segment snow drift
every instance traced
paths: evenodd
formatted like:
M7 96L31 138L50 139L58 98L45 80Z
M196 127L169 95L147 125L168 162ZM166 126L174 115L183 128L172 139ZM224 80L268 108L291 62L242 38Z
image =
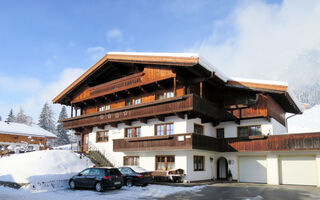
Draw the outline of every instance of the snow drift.
M4 181L20 183L29 183L29 187L41 189L43 187L50 186L59 187L66 187L67 181L70 177L82 170L92 165L91 161L87 158L80 159L79 155L71 151L57 150L47 150L45 151L37 151L28 153L20 154L15 154L8 157L0 158L0 181Z

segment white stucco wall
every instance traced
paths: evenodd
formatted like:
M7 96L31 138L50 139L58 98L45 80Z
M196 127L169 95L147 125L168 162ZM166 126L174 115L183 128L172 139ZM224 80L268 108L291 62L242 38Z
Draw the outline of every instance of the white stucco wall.
M204 135L209 136L216 137L216 133L215 129L212 125L211 123L206 123L202 124L200 118L196 118L194 119L190 119L186 120L187 125L186 129L187 127L187 132L185 133L193 133L194 131L194 124L196 124L203 125L204 127Z
M240 125L235 123L236 122L223 122L219 124L219 125L215 127L215 134L217 128L224 128L225 130L225 137L228 138L237 137L237 127L246 126L257 125L261 125L261 130L263 135L272 135L274 130L273 129L273 123L263 118L259 118L255 119L241 120L241 121Z
M272 118L271 119L271 123L273 127L273 133L274 135L281 134L287 134L288 132L288 131L287 127L286 127L281 124L276 120Z
M318 174L318 185L316 186L320 187L320 155L319 153L316 157L317 170Z

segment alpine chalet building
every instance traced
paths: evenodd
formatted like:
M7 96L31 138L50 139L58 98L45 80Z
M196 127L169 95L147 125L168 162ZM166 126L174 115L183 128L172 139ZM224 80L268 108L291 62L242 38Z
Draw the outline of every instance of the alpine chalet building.
M180 168L185 171L185 181L194 181L216 179L232 179L241 182L252 182L278 184L320 185L320 133L287 134L286 113L299 114L303 112L299 104L288 90L288 86L284 83L242 79L231 79L221 73L208 62L197 54L161 53L130 53L115 52L107 54L55 98L52 102L66 105L71 107L71 118L63 120L64 128L74 130L81 137L80 148L83 152L98 151L114 166L131 165L138 165L152 171L164 171Z

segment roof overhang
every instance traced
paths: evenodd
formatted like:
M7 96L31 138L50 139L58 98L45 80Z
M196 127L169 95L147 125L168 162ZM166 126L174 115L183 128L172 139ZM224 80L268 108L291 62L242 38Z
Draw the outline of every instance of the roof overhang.
M245 80L236 80L232 79L227 81L227 86L230 87L249 90L253 91L266 93L270 95L277 100L278 103L282 106L285 111L286 112L298 114L302 114L304 109L293 93L289 90L288 85L288 84L284 82L273 81L267 82L269 81L253 80L251 81L247 79Z

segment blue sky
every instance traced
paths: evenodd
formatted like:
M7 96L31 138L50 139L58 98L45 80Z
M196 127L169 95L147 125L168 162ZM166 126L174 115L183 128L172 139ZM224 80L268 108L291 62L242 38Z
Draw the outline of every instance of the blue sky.
M258 8L265 12L267 17L270 12L281 12L284 3L280 1L272 1L198 0L152 0L86 1L82 0L76 1L69 0L41 1L32 0L28 1L2 0L0 5L0 114L4 120L11 107L17 112L21 105L37 123L40 110L44 102L52 99L63 88L93 64L108 51L171 52L183 52L190 51L203 52L211 61L216 59L218 65L231 64L209 56L213 54L221 57L228 56L230 52L220 55L227 48L237 49L241 44L242 36L246 34L247 14L242 11ZM261 14L257 11L250 19ZM253 25L257 26L260 22L252 21ZM61 107L54 107L56 114Z

